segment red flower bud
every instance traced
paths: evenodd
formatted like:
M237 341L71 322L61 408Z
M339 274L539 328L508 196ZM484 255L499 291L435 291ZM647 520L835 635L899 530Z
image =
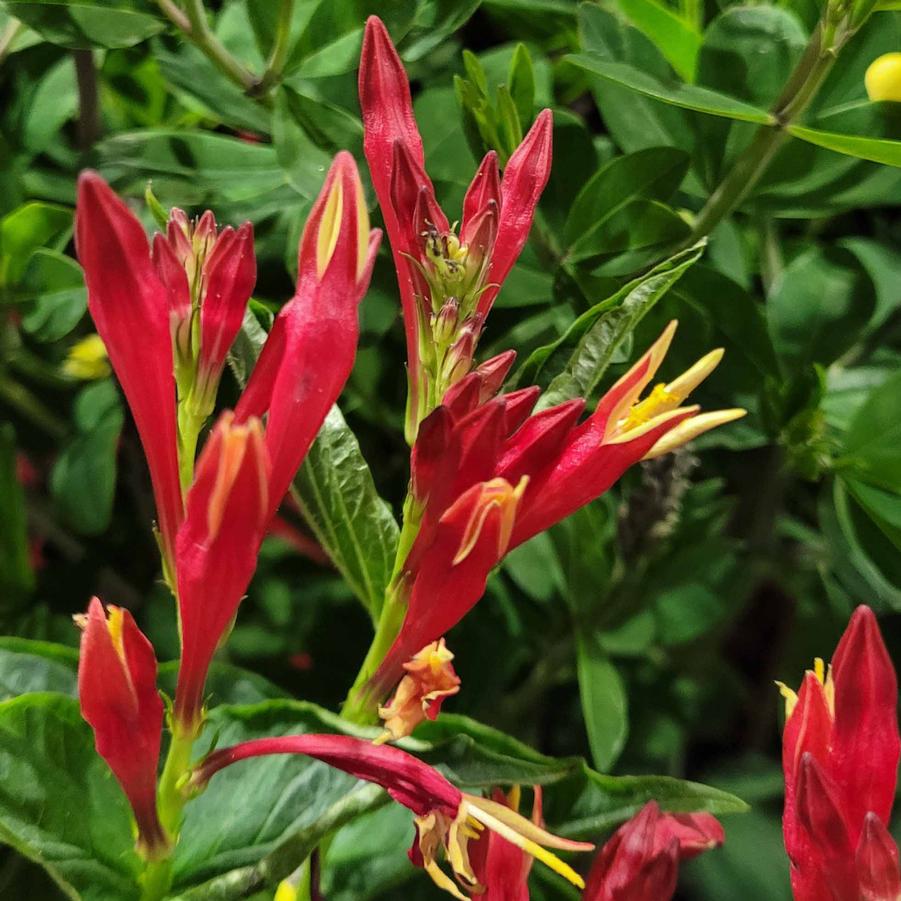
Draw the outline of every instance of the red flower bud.
M169 841L158 819L156 804L156 782L163 718L163 704L156 687L157 664L152 646L136 625L130 613L122 608L110 607L108 619L100 600L94 597L86 615L78 619L83 628L78 673L79 696L82 715L93 729L97 751L107 762L130 802L138 827L137 850L146 858L154 858L168 852Z
M862 832L856 853L855 861L861 901L897 901L901 896L901 872L899 872L899 856L897 846L883 823L876 814L871 812L866 815Z
M175 536L183 515L182 497L179 480L176 432L176 408L172 340L170 334L170 294L157 275L151 259L149 242L139 221L96 173L87 171L79 176L75 237L79 260L84 270L88 291L88 306L134 418L146 456L154 492L164 557L172 564Z

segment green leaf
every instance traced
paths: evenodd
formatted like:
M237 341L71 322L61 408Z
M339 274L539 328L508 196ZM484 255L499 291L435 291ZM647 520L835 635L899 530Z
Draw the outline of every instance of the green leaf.
M66 521L78 532L88 535L98 534L106 528L110 519L116 483L116 453L124 419L122 407L117 391L111 379L83 388L76 401L74 416L77 434L63 451L56 463L51 474L51 489L53 497Z
M369 467L363 457L357 440L337 406L333 406L321 428L297 476L292 491L301 508L306 521L354 593L359 598L375 621L380 611L393 566L399 531L391 510L376 490Z
M587 259L611 248L610 229L605 229L610 219L635 200L667 201L676 190L687 172L690 160L688 153L675 148L661 147L647 149L615 158L602 167L585 185L573 203L564 231L564 245L569 248L567 259L574 262Z
M45 868L68 897L85 901L136 901L139 860L133 851L132 817L126 799L103 759L96 753L90 729L82 719L75 699L59 694L27 694L0 704L0 768L4 774L0 795L0 839Z
M0 521L4 523L0 543L0 614L15 608L33 587L34 578L29 558L29 551L24 490L18 478L17 471L15 432L10 424L4 422L0 427Z
M0 640L0 701L5 701L27 693L42 692L54 692L75 697L77 690L76 670L78 657L75 649L63 645L8 636L2 636Z
M517 43L510 63L508 79L509 92L513 100L520 122L525 127L532 121L535 101L535 74L530 54L525 44Z
M681 109L642 95L608 80L586 72L593 95L604 121L615 143L627 153L648 147L667 145L692 152L696 142L696 130L690 114ZM618 16L594 3L582 3L578 8L581 43L585 50L607 61L628 64L659 79L670 79L673 71L658 48L640 31L624 22Z
M837 133L796 125L788 125L787 130L793 136L806 142L846 155L895 167L901 167L901 141Z
M901 549L901 494L885 490L854 479L846 479L845 484L848 490L861 507L885 535L897 548Z
M23 328L39 341L46 342L56 341L70 333L82 319L87 307L87 294L81 267L70 257L58 252L41 248L36 251L31 259L24 277L23 287L27 298L34 298L34 307L23 317Z
M603 771L610 769L623 749L628 732L628 702L624 683L616 667L601 647L598 635L581 631L577 634L577 670L581 704L593 762L597 769Z
M683 18L677 14L667 5L657 0L616 0L616 5L629 20L656 45L681 78L693 82L697 57L701 44L701 35Z
M841 463L849 466L858 478L868 483L901 494L901 455L898 450L901 439L901 372L896 372L871 392L852 420L844 438L844 456Z
M784 270L774 284L766 308L775 349L787 371L815 363L829 365L852 346L868 322L875 308L875 292L871 280L853 255L843 249L833 248L822 250L815 247L795 258Z
M36 201L24 204L6 215L0 222L0 288L17 285L24 274L31 255L38 249L70 228L72 221L72 211L64 207Z
M557 834L594 840L607 831L634 815L650 800L656 800L663 810L674 812L706 811L718 815L746 812L749 806L734 795L709 786L664 776L610 776L597 773L585 767L582 773L555 785L554 791L545 793L545 818Z
M682 108L735 120L774 126L775 120L768 112L724 94L699 87L683 84L672 80L664 81L632 66L606 60L595 54L578 54L565 57L568 62L618 86L627 88L644 96Z
M4 0L6 7L12 15L24 22L50 42L71 49L130 47L162 31L166 26L162 18L134 9L135 4L103 0Z
M323 424L296 478L292 491L310 528L351 589L374 619L378 616L392 569L398 537L398 527L389 507L377 492L368 466L362 455L356 438L346 423L338 407L334 406ZM246 379L265 339L265 332L249 312L230 358L240 381Z
M680 253L658 265L646 275L632 281L608 298L582 314L559 339L533 352L517 374L517 384L538 384L547 389L539 402L544 407L579 396L589 397L596 388L617 351L641 319L678 280L685 271L699 259L703 251L703 245L698 245Z
M75 116L79 107L74 64L71 58L66 57L53 66L40 81L30 99L28 112L22 136L26 147L33 155L43 152L54 142L59 141L59 133L66 122Z
M288 181L302 197L313 199L321 188L330 160L330 155L316 145L301 123L303 119L298 102L298 94L284 86L277 94L272 126L274 144L278 161L284 171Z

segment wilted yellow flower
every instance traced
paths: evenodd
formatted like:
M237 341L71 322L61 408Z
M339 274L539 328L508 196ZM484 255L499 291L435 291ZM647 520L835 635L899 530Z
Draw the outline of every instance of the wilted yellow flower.
M87 336L80 340L70 348L67 358L61 367L64 374L73 378L83 380L96 380L107 376L111 372L105 346L99 335L95 333Z

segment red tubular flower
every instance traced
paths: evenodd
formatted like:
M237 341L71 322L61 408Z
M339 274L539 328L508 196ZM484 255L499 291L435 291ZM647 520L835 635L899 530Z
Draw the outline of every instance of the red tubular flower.
M254 418L238 426L234 421L234 414L225 411L217 423L199 459L194 482L188 494L186 519L177 537L178 599L182 647L174 719L187 734L195 733L202 715L203 690L210 661L232 622L255 568L258 551L269 522L269 462L260 421Z
M459 236L455 234L435 197L434 188L426 172L422 142L413 113L409 83L399 57L381 20L374 16L367 19L358 84L364 125L364 149L390 240L399 284L407 341L409 390L407 437L412 444L420 421L440 402L447 388L469 371L483 323L502 284L526 243L537 203L550 175L552 118L550 109L540 113L529 133L511 157L501 180L495 152L489 152L481 163L465 197Z
M666 901L675 893L679 861L724 843L724 832L718 821L709 814L662 814L656 802L650 801L637 814L617 830L604 846L596 858L589 875L583 897L584 901Z
M176 723L185 734L195 734L202 718L203 688L211 658L228 631L254 571L259 547L277 509L331 405L336 401L352 368L358 335L357 306L367 287L380 233L370 231L358 172L350 154L337 155L301 238L297 294L280 312L235 412L222 415L199 459L193 484L187 496L187 513L177 540L177 566L182 655L175 707ZM267 413L265 433L260 420Z
M168 293L152 265L148 241L140 223L97 173L86 171L79 176L75 234L76 248L88 288L88 306L134 418L148 463L155 497L164 560L172 566L176 533L183 515L182 498L179 481L176 430L176 402L173 375L173 352L170 334Z
M359 332L357 308L367 288L380 238L379 230L371 230L356 163L348 152L337 154L318 198L311 211L300 244L296 296L281 309L235 411L238 423L266 414L266 444L271 461L270 509L274 514L332 404L336 401L352 369Z
M437 863L437 854L442 847L456 878L466 889L477 890L479 886L469 858L469 841L487 828L530 856L541 861L579 887L583 887L583 881L570 867L545 849L550 848L572 851L592 850L593 845L559 838L517 814L505 804L461 792L436 770L406 752L391 746L374 744L348 736L307 734L252 740L230 748L214 751L195 770L189 788L202 790L216 772L233 763L253 757L272 754L302 754L315 758L356 777L383 786L393 799L414 812L417 832L410 854L413 864L425 868L437 885L463 901L467 899Z
M790 859L793 894L798 901L858 901L862 898L898 901L900 879L897 852L886 830L894 797L901 742L898 729L896 676L872 611L863 605L854 612L827 671L822 660L817 660L813 671L808 671L797 695L782 684L787 716L783 736L783 763L786 790L783 823L785 846Z
M91 600L87 615L77 618L83 628L78 673L79 696L82 715L94 731L96 749L110 767L130 802L138 827L137 849L147 860L168 852L169 841L158 818L156 804L156 782L163 718L163 704L156 687L157 666L152 646L136 625L130 613L122 608L108 607L109 620L100 601L96 597Z
M537 387L494 397L512 358L493 360L466 376L447 392L444 403L424 421L412 453L412 491L421 511L420 530L401 571L409 602L402 628L366 691L383 697L400 678L402 664L421 648L448 632L482 596L488 575L507 552L601 495L634 463L666 453L707 430L745 415L741 409L705 413L681 403L717 366L723 351L712 351L671 383L657 385L644 400L639 399L663 360L676 327L672 322L651 349L605 394L592 415L579 424L584 401L570 401L528 416L538 396Z

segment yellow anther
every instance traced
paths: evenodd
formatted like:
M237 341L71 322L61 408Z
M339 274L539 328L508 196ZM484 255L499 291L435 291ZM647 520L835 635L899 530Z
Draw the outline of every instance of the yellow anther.
M654 387L648 397L634 405L624 420L619 425L616 431L627 432L648 422L658 415L675 408L682 398L678 398L667 390L667 386L661 383Z
M326 200L317 236L316 249L317 273L320 278L324 275L334 253L340 233L342 220L344 199L342 184L340 178L335 178Z

